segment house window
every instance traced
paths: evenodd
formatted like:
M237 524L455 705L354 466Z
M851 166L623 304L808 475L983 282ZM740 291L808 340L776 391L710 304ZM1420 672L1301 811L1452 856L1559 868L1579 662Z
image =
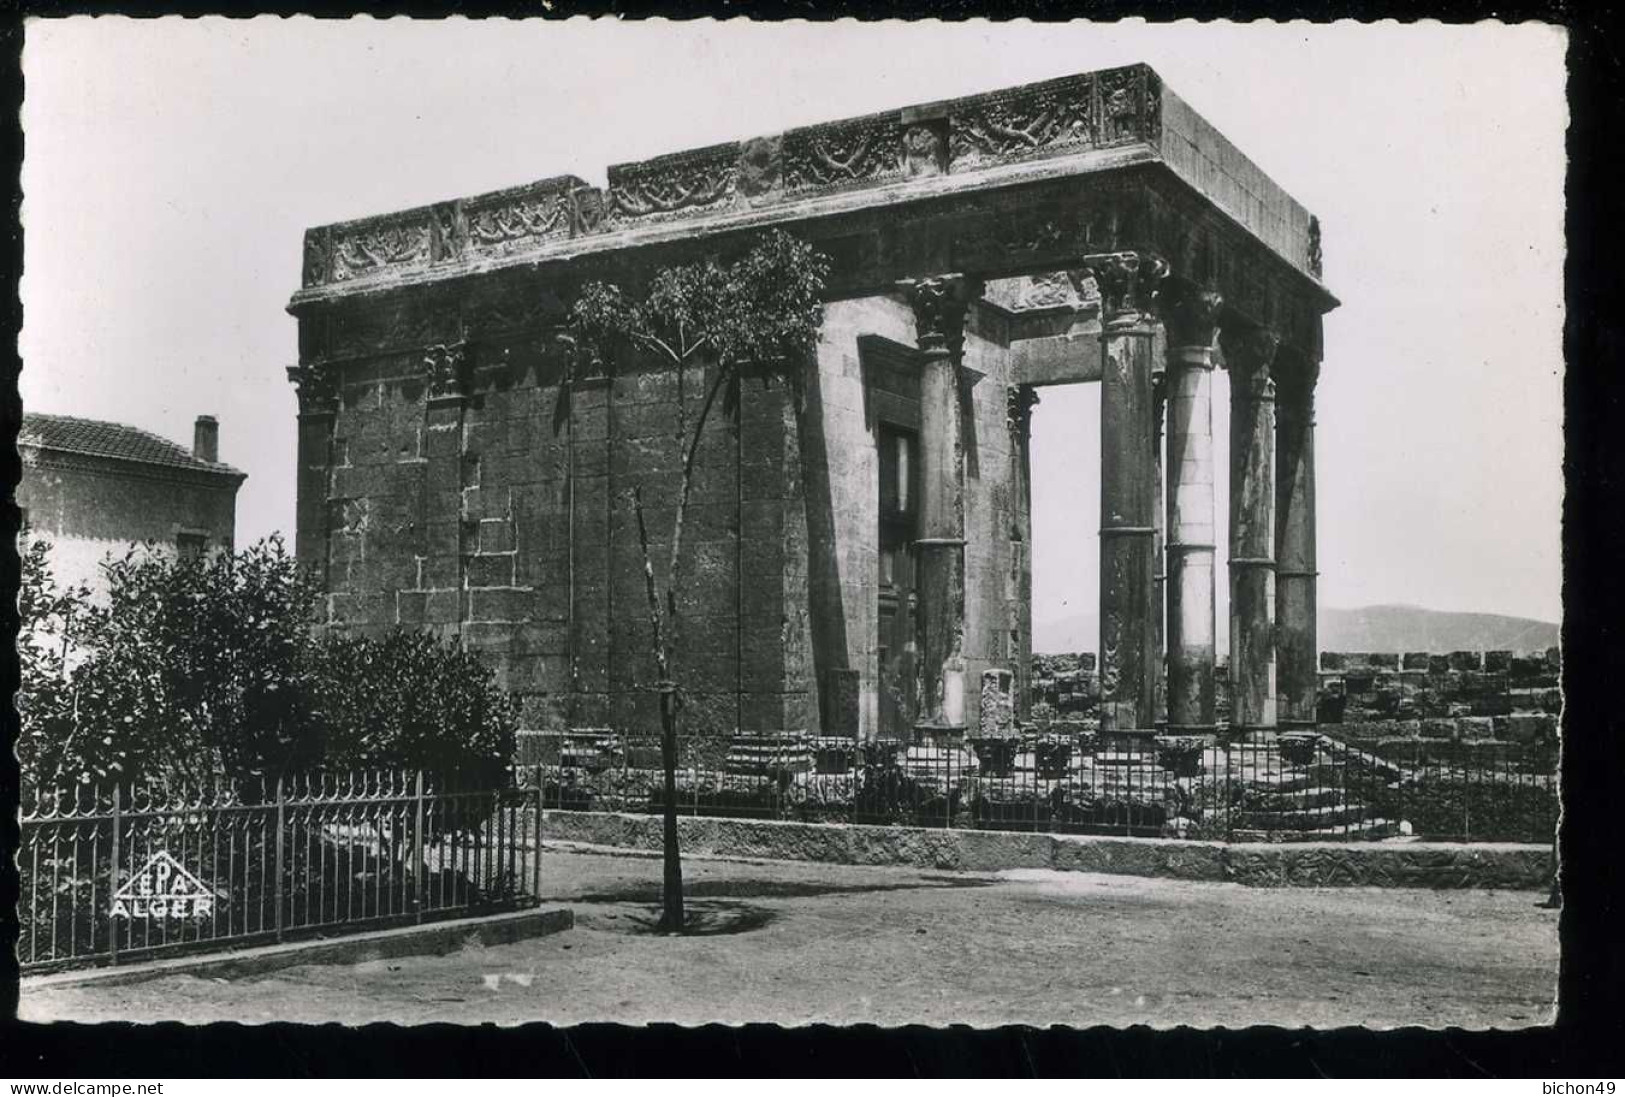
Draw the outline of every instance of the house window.
M207 548L207 538L205 534L183 532L178 534L176 540L179 558L187 561L203 559Z

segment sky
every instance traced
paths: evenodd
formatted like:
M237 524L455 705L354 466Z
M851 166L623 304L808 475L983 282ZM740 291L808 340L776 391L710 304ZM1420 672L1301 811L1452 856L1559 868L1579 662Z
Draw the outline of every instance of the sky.
M188 443L196 414L219 416L222 458L250 474L239 495L238 544L294 526L295 399L283 369L296 361L296 328L284 307L298 284L304 228L572 173L603 186L607 165L833 119L1134 62L1148 62L1168 85L1321 220L1327 283L1343 304L1327 317L1317 436L1321 604L1339 607L1401 603L1559 620L1565 36L1559 27L1418 23L806 23L692 22L132 19L101 17L29 22L25 39L22 391L26 409L122 420ZM1034 417L1035 619L1093 611L1097 599L1099 418L1096 386L1048 388ZM1215 378L1216 513L1225 515L1226 378Z

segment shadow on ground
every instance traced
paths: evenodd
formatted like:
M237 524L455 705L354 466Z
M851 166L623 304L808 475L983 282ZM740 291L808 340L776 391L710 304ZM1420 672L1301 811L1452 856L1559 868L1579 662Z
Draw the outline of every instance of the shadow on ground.
M761 907L739 902L714 900L700 903L685 901L684 936L727 936L745 933L765 927L777 919L777 912ZM659 935L663 933L660 924L661 908L654 904L647 914L629 915L614 925L605 927L636 935Z
M721 897L744 899L759 898L793 898L923 889L987 887L999 881L991 877L923 876L913 881L842 884L808 881L752 879L735 880L719 879L697 880L685 883L683 890L684 898ZM663 895L660 883L638 883L616 891L590 893L568 897L571 903L658 903Z

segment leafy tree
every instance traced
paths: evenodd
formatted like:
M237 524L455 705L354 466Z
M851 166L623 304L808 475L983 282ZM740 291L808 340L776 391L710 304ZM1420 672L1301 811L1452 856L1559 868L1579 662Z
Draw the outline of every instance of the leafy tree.
M238 552L218 554L209 561L181 559L138 545L105 566L107 599L94 603L84 588L58 592L50 574L47 543L35 541L24 556L21 594L23 738L18 750L26 780L42 787L173 778L196 784L220 776L265 779L320 769L420 768L488 788L500 782L513 754L517 714L490 671L474 654L425 634L398 632L375 640L312 629L319 588L275 535Z
M19 630L17 643L20 671L16 702L20 720L20 734L17 751L25 783L38 779L49 784L75 783L103 779L116 772L119 754L98 748L109 745L92 739L76 742L73 698L68 678L69 668L77 652L76 630L82 628L89 607L90 591L81 585L59 590L49 561L50 541L32 536L26 528L18 535L22 545L18 596Z
M829 273L829 259L804 242L780 230L770 230L741 256L727 262L712 257L658 270L640 297L614 284L595 282L584 286L570 311L567 338L579 351L608 361L632 346L676 371L680 380L692 365L709 373L704 402L691 427L679 400L675 433L686 445L670 542L665 597L662 601L651 558L641 490L632 491L644 564L653 653L660 681L664 783L664 872L662 929L680 933L684 927L681 868L676 819L676 775L680 690L673 676L670 644L678 616L684 518L694 482L695 458L706 422L721 394L725 414L737 415L741 379L748 369L779 376L800 399L803 368L812 359L822 319L822 295Z

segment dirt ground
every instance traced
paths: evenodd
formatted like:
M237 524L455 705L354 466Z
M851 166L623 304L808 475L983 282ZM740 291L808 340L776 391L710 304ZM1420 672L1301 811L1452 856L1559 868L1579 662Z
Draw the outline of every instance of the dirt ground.
M1402 1026L1518 1027L1546 1023L1551 1016L1558 956L1555 912L1539 908L1539 893L1350 889L1250 889L1242 886L1029 870L990 875L778 862L687 861L686 890L698 932L678 939L654 935L661 862L647 857L548 851L543 866L547 905L573 908L577 924L571 931L503 946L342 966L309 965L233 981L174 976L130 986L22 990L24 1019L347 1022L724 1022L930 1024Z

